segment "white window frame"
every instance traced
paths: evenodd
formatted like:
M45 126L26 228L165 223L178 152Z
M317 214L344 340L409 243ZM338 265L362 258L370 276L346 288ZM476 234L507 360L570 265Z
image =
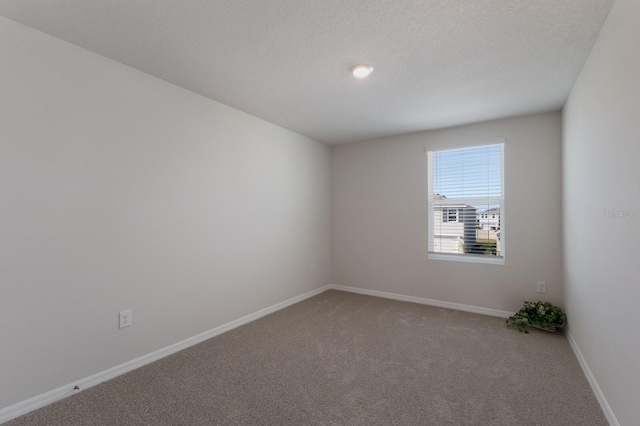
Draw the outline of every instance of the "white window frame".
M433 260L439 260L458 261L475 263L504 265L506 253L505 234L505 188L504 184L505 168L504 164L505 154L505 142L504 138L498 138L492 140L484 141L460 148L472 148L490 145L501 145L501 187L502 193L500 197L455 199L455 203L463 203L471 205L476 204L497 204L500 208L500 252L501 256L494 256L475 254L459 254L434 252L435 238L434 219L436 206L442 206L446 208L447 204L451 204L452 200L434 200L434 193L433 170L433 152L444 151L457 148L451 148L435 150L424 149L427 151L428 198L428 259Z

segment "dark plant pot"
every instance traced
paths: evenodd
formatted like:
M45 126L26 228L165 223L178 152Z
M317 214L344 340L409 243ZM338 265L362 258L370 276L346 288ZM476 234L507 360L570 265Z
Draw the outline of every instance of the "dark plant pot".
M531 327L543 330L550 332L554 332L557 330L556 327L550 326L552 327L548 327L531 324L527 324Z

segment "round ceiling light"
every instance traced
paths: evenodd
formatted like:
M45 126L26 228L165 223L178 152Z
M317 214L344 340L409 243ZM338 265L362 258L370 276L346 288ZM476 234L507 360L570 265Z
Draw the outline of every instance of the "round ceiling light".
M350 71L354 76L358 78L362 78L366 77L372 73L373 69L374 68L370 65L366 64L359 64L357 65L351 66Z

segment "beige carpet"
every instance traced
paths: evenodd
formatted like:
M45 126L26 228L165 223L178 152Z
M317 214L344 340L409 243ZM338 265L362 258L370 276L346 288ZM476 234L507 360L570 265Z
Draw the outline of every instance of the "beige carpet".
M345 425L607 425L606 420L563 334L534 330L528 335L506 327L503 319L336 291L329 291L188 349L12 421L8 425Z

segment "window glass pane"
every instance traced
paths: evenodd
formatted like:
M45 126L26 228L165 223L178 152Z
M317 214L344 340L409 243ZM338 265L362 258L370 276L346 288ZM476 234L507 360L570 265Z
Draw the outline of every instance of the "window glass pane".
M502 240L504 214L503 207L503 143L491 145L451 150L429 152L429 192L431 196L429 200L430 216L429 249L431 253L449 253L463 256L484 257L504 257L504 244Z

